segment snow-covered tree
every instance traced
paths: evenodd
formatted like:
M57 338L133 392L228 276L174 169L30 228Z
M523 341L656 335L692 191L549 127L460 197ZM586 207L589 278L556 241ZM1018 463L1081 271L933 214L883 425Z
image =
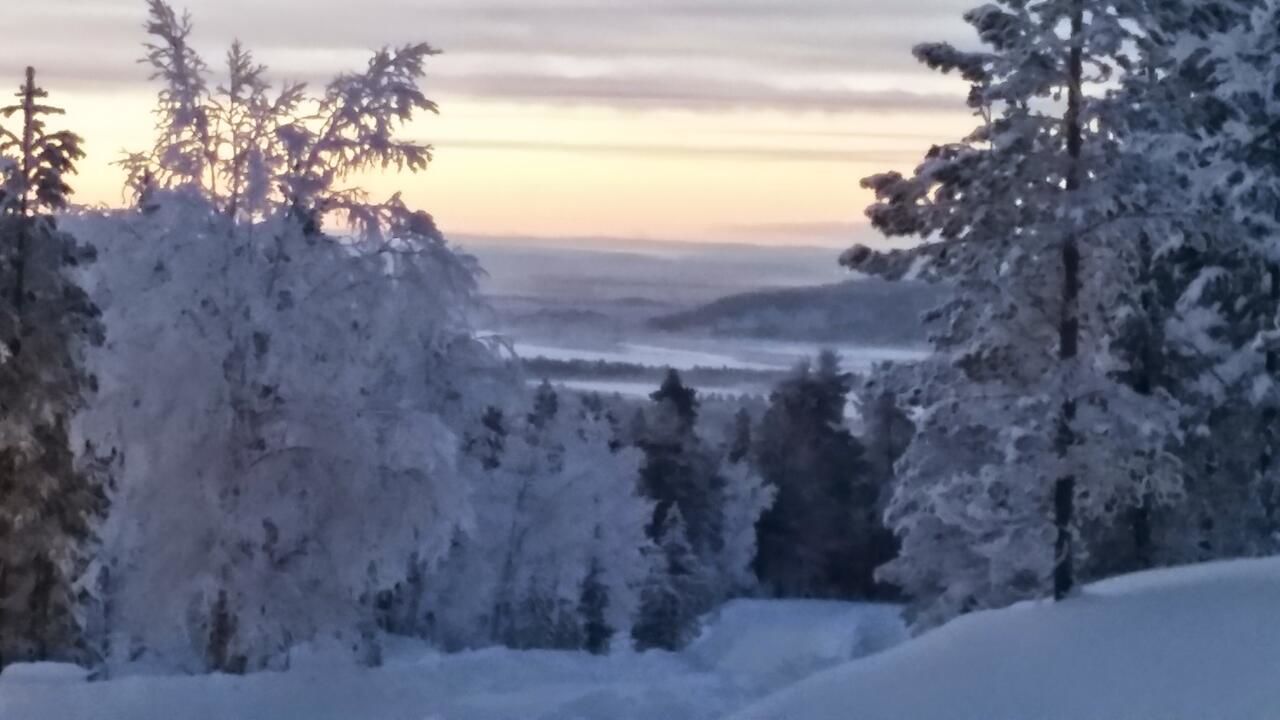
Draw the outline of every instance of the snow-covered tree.
M1187 467L1188 505L1164 516L1157 549L1166 559L1179 560L1270 553L1277 549L1275 533L1280 524L1280 477L1275 460L1280 444L1274 425L1280 399L1276 384L1280 371L1280 353L1274 340L1280 304L1280 144L1275 131L1280 114L1280 73L1274 60L1280 49L1280 6L1273 2L1224 1L1191 5L1193 9L1164 19L1181 40L1167 49L1165 64L1171 69L1147 82L1157 102L1149 102L1143 119L1166 137L1180 135L1185 163L1176 175L1206 212L1213 212L1218 222L1206 236L1185 241L1169 252L1162 279L1168 299L1165 332L1174 349L1171 374L1196 400L1196 412L1188 420L1191 430L1181 452Z
M776 488L768 484L756 467L745 456L736 460L728 456L721 462L718 473L724 478L722 522L722 548L711 560L717 572L719 593L726 598L750 594L758 589L760 581L756 573L756 561L759 551L759 524L762 517L775 503L778 494Z
M656 549L652 553L654 566L641 594L640 614L633 632L636 648L643 650L658 648L672 650L682 648L698 636L698 619L719 601L714 573L690 542L679 504L662 516Z
M51 214L65 207L71 191L66 179L82 155L79 137L68 131L52 131L45 123L62 110L44 103L48 93L36 85L34 69L28 67L15 104L0 108L0 298L0 665L15 661L45 659L88 661L94 658L83 634L91 591L81 585L99 521L105 509L107 479L83 462L70 433L70 420L83 406L97 382L83 365L84 349L103 340L97 309L72 277L72 267L92 261L93 251L59 228Z
M534 396L532 411L525 414L487 412L480 420L464 469L472 478L473 519L458 536L448 558L428 579L422 617L413 620L422 633L449 649L499 643L514 647L607 648L612 636L628 634L638 605L641 583L649 574L649 556L645 525L652 513L652 504L638 494L639 453L631 448L613 448L611 427L584 409L567 407L545 383Z
M134 153L120 162L130 174L130 184L139 196L149 187L196 187L221 212L232 217L254 219L273 209L288 211L308 234L321 231L326 217L336 214L371 237L386 230L388 209L397 202L372 202L361 188L342 184L355 173L376 167L415 171L424 169L431 158L431 146L401 138L396 132L418 114L438 110L419 87L427 59L439 52L425 42L377 50L363 72L341 74L328 83L320 96L311 97L302 83L285 84L275 93L266 77L267 68L254 60L252 53L236 42L227 54L226 83L210 90L209 67L190 43L191 17L177 14L165 0L148 0L147 53L144 59L162 85L157 100L157 142L149 153Z
M659 389L650 396L653 403L633 421L632 438L645 454L639 482L643 493L655 503L647 530L656 547L651 577L646 581L644 599L634 635L638 647L676 649L693 636L698 618L729 597L752 591L757 584L753 566L757 551L757 521L773 501L774 494L744 457L732 458L732 446L719 447L704 440L698 429L700 403L696 390L685 385L678 372L669 369ZM666 537L668 532L678 532L680 537Z
M86 215L71 222L115 248L93 273L94 291L104 310L112 341L92 358L103 391L83 419L83 435L120 449L124 456L118 513L110 525L111 570L121 597L118 631L164 660L185 667L252 668L278 660L291 644L322 634L366 632L372 627L372 597L402 580L416 563L427 564L446 553L455 528L469 514L466 482L457 470L458 424L470 397L483 398L506 382L489 349L473 339L463 314L473 291L469 266L436 237L419 236L411 223L392 229L388 240L372 244L308 236L289 218L238 229L200 197L159 194L152 212ZM225 604L236 619L236 635L225 643L211 641L213 610ZM291 257L284 268L263 257L282 249Z
M421 168L426 149L397 139L397 128L425 104L417 87L426 48L377 54L368 72L339 76L324 99L307 101L298 85L270 95L264 71L238 44L229 52L227 81L212 91L207 68L189 42L190 24L160 0L152 0L147 59L161 83L156 147L124 163L141 201L139 210L80 214L67 223L113 249L87 277L111 331L111 342L91 358L103 391L77 424L80 435L121 452L118 510L106 526L99 574L110 577L115 601L104 623L114 663L138 659L186 669L240 671L283 664L292 645L312 639L338 638L372 663L381 600L398 586L413 582L448 553L458 528L470 518L470 488L459 466L462 420L515 383L507 366L470 329L478 305L475 260L452 249L428 214L409 209L398 197L375 204L338 182L373 162ZM354 227L348 236L325 235L322 222L328 210L341 210ZM304 203L284 192L297 172L314 179ZM304 146L316 164L304 168L291 154Z
M166 186L188 186L196 188L209 188L212 194L216 193L218 150L213 118L207 103L208 88L205 76L208 67L189 42L192 26L190 15L184 12L180 17L164 0L147 0L149 15L146 27L148 33L154 40L147 43L145 61L152 67L152 79L162 81L155 111L158 130L153 152L156 181Z
M937 70L957 72L972 85L969 103L982 122L968 138L933 150L911 178L889 172L863 181L878 197L867 214L885 234L917 236L927 243L925 249L886 258L857 247L844 256L846 264L892 275L906 272L898 258L909 258L916 274L948 279L955 289L951 300L929 316L937 356L919 367L913 391L918 435L898 465L899 483L886 516L902 541L902 555L884 569L884 577L908 590L933 622L965 610L1049 592L1063 598L1075 584L1075 567L1088 550L1077 543L1079 527L1095 518L1146 501L1166 501L1179 493L1179 476L1167 450L1178 434L1178 405L1159 389L1145 396L1115 377L1124 362L1112 348L1119 326L1136 308L1141 236L1178 236L1183 197L1161 185L1156 169L1168 157L1119 134L1118 104L1109 102L1115 84L1146 61L1150 5L1080 0L1033 0L989 3L966 14L986 48L969 53L944 43L917 46L916 57ZM942 553L950 548L969 559L948 561Z

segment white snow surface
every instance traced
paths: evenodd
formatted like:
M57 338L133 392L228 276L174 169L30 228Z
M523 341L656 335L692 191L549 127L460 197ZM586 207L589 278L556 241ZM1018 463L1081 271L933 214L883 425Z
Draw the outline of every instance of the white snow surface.
M1216 563L1123 576L1090 586L1078 597L1059 604L1037 602L966 616L886 652L818 673L732 715L733 720L829 719L994 720L1260 720L1280 718L1280 623L1275 622L1280 604L1280 558Z
M493 649L444 656L407 641L389 649L384 667L359 669L321 649L297 653L291 671L246 676L126 677L104 682L85 682L81 669L48 664L12 665L0 676L0 717L4 720L471 720L822 720L828 718L939 720L1269 720L1280 717L1280 671L1280 558L1216 563L1132 575L1097 583L1065 603L1036 602L970 615L907 642L895 607L809 601L734 601L717 612L699 639L683 653L620 653L602 659L579 653Z
M341 652L313 647L295 652L290 671L243 676L131 676L100 682L85 682L82 669L51 664L11 665L0 676L0 720L421 720L713 720L810 673L883 648L906 636L896 607L853 603L743 600L728 603L711 618L701 637L685 653L621 653L597 658L584 653L491 649L448 655L432 652L409 640L389 648L384 666L374 669L354 668Z

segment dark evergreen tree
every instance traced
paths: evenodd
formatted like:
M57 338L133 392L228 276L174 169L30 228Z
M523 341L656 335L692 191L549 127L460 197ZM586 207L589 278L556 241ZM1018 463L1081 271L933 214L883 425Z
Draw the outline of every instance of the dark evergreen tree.
M484 469L493 470L500 466L503 452L506 442L507 430L503 410L490 406L485 411L480 418L478 429L467 434L463 444L465 451L473 457L479 459Z
M894 465L906 450L914 435L915 426L899 404L897 393L874 379L865 384L858 393L863 426L862 439L866 452L865 456L868 469L881 487L888 487L892 482L894 475Z
M34 69L28 68L15 105L0 108L0 117L15 121L16 130L0 129L0 173L4 173L0 203L0 401L0 665L13 661L41 659L85 661L90 659L78 609L91 600L76 584L86 567L95 524L107 505L103 475L83 465L70 445L68 424L96 383L82 365L82 347L103 340L96 307L70 277L70 268L93 259L93 252L59 229L51 214L65 207L71 190L65 180L81 157L80 140L73 132L48 130L45 119L62 111L43 102L48 93L36 86Z
M835 354L823 352L815 369L806 363L774 390L755 445L757 464L766 481L776 488L776 500L758 523L757 575L774 593L785 596L864 597L874 593L874 568L886 560L878 544L885 532L879 520L880 491L865 461L863 447L844 424L844 412L853 379L840 370Z
M631 433L644 455L641 477L641 492L655 503L647 532L658 552L651 579L643 593L639 619L635 626L635 636L640 646L677 648L690 638L698 617L729 597L752 590L758 585L751 568L756 546L755 526L761 513L772 500L772 494L746 463L730 461L726 442L708 443L698 434L699 404L696 391L684 385L677 371L669 370L659 390L650 396L654 402L632 422Z
M742 408L735 414L733 424L727 456L731 463L738 463L750 459L752 443L752 419L750 413L746 408Z
M681 425L681 429L690 430L696 423L699 405L695 389L685 386L678 372L674 369L669 368L659 389L650 395L652 400L671 409Z
M555 418L559 410L559 399L550 382L544 379L535 392L532 411L528 418L530 424L537 429L543 429L549 422Z
M599 655L608 653L615 630L606 619L609 602L608 590L602 581L603 568L598 557L593 557L587 575L583 583L579 607L583 637L583 647L590 653Z
M696 433L698 403L695 390L685 386L676 370L669 370L659 390L651 395L654 405L639 443L645 454L645 462L641 472L643 494L655 501L654 517L650 527L650 537L660 544L662 528L667 525L666 516L678 506L690 545L703 557L719 551L721 545L722 507L724 480L718 473L717 464Z

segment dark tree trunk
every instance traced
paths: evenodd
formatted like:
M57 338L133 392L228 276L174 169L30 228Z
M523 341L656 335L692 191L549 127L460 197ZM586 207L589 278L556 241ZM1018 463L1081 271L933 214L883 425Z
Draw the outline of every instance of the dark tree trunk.
M1139 237L1139 250L1141 261L1141 306L1148 325L1142 329L1141 343L1136 357L1137 371L1132 382L1134 391L1143 396L1151 396L1160 382L1164 366L1162 353L1163 335L1155 328L1162 327L1163 318L1159 316L1158 302L1155 297L1153 259L1150 237L1144 233ZM1136 569L1150 569L1153 565L1151 493L1144 491L1130 514L1130 520ZM1139 475L1132 478L1137 485L1142 479Z
M1083 134L1081 125L1083 69L1084 0L1075 0L1071 20L1071 46L1068 71L1068 106L1064 120L1068 157L1066 185L1068 203L1072 203L1081 183L1081 157ZM1079 352L1079 304L1081 255L1074 227L1064 239L1061 252L1062 270L1062 309L1059 324L1059 356L1061 369L1065 370L1074 364ZM1058 600L1065 598L1074 587L1073 544L1073 523L1076 477L1065 468L1054 484L1054 520L1056 533L1054 564L1054 597ZM1061 405L1055 447L1059 459L1065 464L1076 439L1074 428L1077 406L1070 387L1064 383L1063 389L1065 396Z
M1258 434L1262 447L1257 464L1257 480L1264 491L1262 501L1269 528L1274 528L1276 524L1277 504L1275 490L1265 481L1271 470L1274 460L1274 423L1277 413L1273 406L1263 411ZM1280 264L1271 261L1267 266L1270 301L1275 325L1280 328ZM1265 357L1265 366L1268 377L1275 381L1280 373L1280 353L1269 345Z
M1152 552L1150 500L1144 496L1136 507L1131 512L1131 524L1135 553L1135 559L1139 569L1150 569L1153 565Z
M206 661L211 671L233 674L244 674L247 670L247 660L245 656L232 653L237 627L237 621L230 608L225 590L220 590L217 598L210 612L210 622Z

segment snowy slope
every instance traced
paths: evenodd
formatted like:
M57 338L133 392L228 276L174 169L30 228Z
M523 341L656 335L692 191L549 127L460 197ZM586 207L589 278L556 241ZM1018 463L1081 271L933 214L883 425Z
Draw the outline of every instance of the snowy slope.
M290 671L247 676L127 677L105 682L85 682L83 670L61 665L13 665L0 676L0 720L399 720L712 720L807 674L880 649L901 639L905 633L895 607L796 601L739 601L724 606L702 636L686 653L621 654L600 658L581 653L492 649L454 655L440 655L408 642L389 651L386 665L372 670L355 668L323 651L297 656Z
M1082 596L1062 604L1034 603L965 617L875 657L855 661L811 677L735 714L737 720L771 720L775 718L886 720L1101 720L1273 720L1280 715L1280 558L1212 564L1126 576L1092 585Z

